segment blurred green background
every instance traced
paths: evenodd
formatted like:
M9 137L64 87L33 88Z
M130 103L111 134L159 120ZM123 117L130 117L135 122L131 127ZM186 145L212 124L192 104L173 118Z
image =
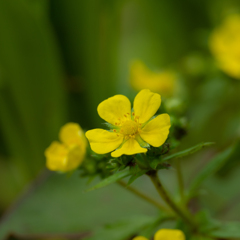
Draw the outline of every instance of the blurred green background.
M199 1L189 0L182 1L176 0L163 1L155 0L84 0L0 0L0 200L0 213L4 213L45 167L44 151L53 140L57 140L60 127L68 121L78 122L84 129L101 127L103 121L98 117L96 108L101 101L115 94L126 94L132 99L135 93L129 82L129 62L138 58L154 69L172 68L178 73L185 88L184 99L189 126L188 134L180 147L189 147L202 141L213 141L217 143L212 149L185 161L186 180L190 181L192 170L202 166L213 153L220 151L240 137L240 81L229 77L216 68L208 47L208 37L214 27L218 25L227 14L240 12L240 1L226 0ZM227 195L234 198L239 180L239 155L227 164L207 186L211 194L205 197L204 203L206 208L216 207L211 200L212 194L219 198L225 203L224 190L218 186L231 182ZM70 198L75 199L74 191L77 191L80 180L68 180L63 176L55 176L58 180L51 180L52 187L48 192L50 201L55 202L56 195L49 193L56 188L69 189L68 183L59 184L65 179L76 185L75 190L69 193L68 201L71 206ZM26 206L18 216L12 218L16 225L20 232L24 233L17 219L23 220L30 210ZM48 204L31 200L36 209L44 209ZM56 218L52 232L61 231L61 225ZM52 230L39 227L37 233ZM77 225L71 229L64 229L65 232L77 230ZM240 220L238 216L229 214L230 218ZM57 206L64 206L64 202L59 202ZM4 218L1 224L6 228Z

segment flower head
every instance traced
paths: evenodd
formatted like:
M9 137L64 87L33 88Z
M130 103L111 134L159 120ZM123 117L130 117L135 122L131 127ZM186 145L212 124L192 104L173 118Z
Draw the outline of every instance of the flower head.
M142 62L138 60L134 61L131 65L130 72L130 80L133 87L135 89L139 91L146 88L159 93L165 97L170 97L174 95L175 91L178 87L176 87L177 83L177 79L176 74L175 74L171 71L154 72L147 68L147 66Z
M185 237L182 231L181 230L171 229L162 229L158 231L157 231L155 235L154 236L154 240L185 240ZM140 236L136 237L132 240L148 240L147 238Z
M55 171L59 171L64 172L72 170L78 167L82 162L84 158L86 151L86 140L83 132L81 128L78 124L74 123L67 123L60 129L59 137L62 143L55 141L45 150L45 154L47 161L47 165L48 169Z
M134 100L133 111L131 109L131 104L128 98L122 95L116 95L101 102L97 108L99 116L110 124L112 128L110 131L99 129L90 130L86 132L86 137L88 138L91 147L93 151L99 154L103 154L111 152L112 157L118 157L124 154L130 155L147 152L147 148L149 144L155 147L161 146L166 140L169 134L170 122L170 118L168 114L162 114L152 119L152 118L160 106L161 102L160 94L154 93L147 89L144 89L138 93Z
M240 79L240 15L231 15L225 19L222 25L215 29L211 35L209 41L209 45L210 49L216 60L219 68L226 73L231 76L237 79Z

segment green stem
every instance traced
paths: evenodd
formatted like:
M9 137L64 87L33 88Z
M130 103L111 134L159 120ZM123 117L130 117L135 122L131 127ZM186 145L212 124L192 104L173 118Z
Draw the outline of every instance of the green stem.
M159 209L165 212L169 212L169 209L168 209L164 206L159 203L153 199L141 192L135 188L131 186L130 186L126 183L123 181L121 180L117 182L117 183L126 189L130 191L141 198L150 203Z
M168 194L167 192L161 183L159 177L158 179L157 172L155 171L149 171L147 175L149 176L151 180L159 194L166 203L170 206L172 210L188 224L192 229L194 232L197 228L197 227L194 222L192 217L189 212L187 212L180 208L179 207L172 199Z
M181 164L178 158L176 161L177 179L178 177L179 190L182 204L183 202L184 204L184 198L185 200L184 193L184 184L183 177L181 169Z

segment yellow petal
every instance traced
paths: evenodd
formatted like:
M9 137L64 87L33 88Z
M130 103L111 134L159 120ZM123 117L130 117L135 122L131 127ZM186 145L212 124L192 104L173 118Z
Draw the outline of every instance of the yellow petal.
M141 236L136 236L138 237L133 238L133 240L149 240L145 237Z
M161 98L159 94L151 92L150 90L146 89L144 89L138 93L134 100L134 104L133 109L134 107L135 116L139 117L139 121L140 123L144 123L150 119L157 111L160 106L161 102Z
M155 235L154 236L154 240L185 240L185 237L182 231L181 230L171 229L162 229L158 231L157 231Z
M66 123L60 130L59 137L62 142L69 146L72 145L76 145L76 144L85 146L86 148L86 141L83 130L81 128L77 123Z
M100 117L106 121L114 125L116 125L120 124L120 122L127 120L125 119L130 119L131 115L131 104L128 98L122 95L116 95L114 96L109 98L105 100L99 104L97 110Z
M116 134L118 133L111 132L101 129L94 129L86 132L86 136L88 139L90 143L91 149L95 152L99 154L104 154L112 151L119 147L123 141L123 136L120 134Z
M81 164L84 159L86 148L82 146L77 145L73 146L70 148L66 147L65 145L58 142L54 142L45 150L45 155L47 159L47 168L53 171L59 171L64 172L72 170L76 168Z
M45 151L45 155L47 160L46 165L47 163L47 168L53 171L64 171L67 160L68 149L64 145L59 143L59 142L54 141Z
M85 156L85 149L87 148L84 148L78 145L77 145L73 147L69 150L67 157L67 162L65 166L64 171L70 171L77 168L83 161Z
M142 139L151 145L155 147L159 147L160 146L165 142L167 138L169 133L169 129L171 125L170 122L170 116L167 114L163 114L159 115L146 124L140 131L140 135Z
M147 152L147 150L146 148L142 148L139 144L135 139L130 138L130 139L125 142L122 146L122 147L111 153L111 156L114 157L119 157L124 154L129 155L134 155L134 154Z

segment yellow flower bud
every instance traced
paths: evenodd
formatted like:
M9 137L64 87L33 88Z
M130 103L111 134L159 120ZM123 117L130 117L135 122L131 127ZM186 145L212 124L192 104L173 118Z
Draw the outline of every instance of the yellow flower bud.
M162 229L158 231L157 231L154 236L154 240L185 240L185 236L183 232L181 230L173 229ZM134 240L149 240L145 237L141 236L138 236L133 239Z
M86 141L84 133L79 125L75 123L66 123L60 130L59 137L62 143L55 141L45 150L45 154L47 161L47 168L53 171L59 171L63 172L70 171L76 168L81 164L84 159L86 151Z
M173 229L162 229L158 231L157 231L154 236L154 240L185 240L185 236L183 232L181 230Z
M141 236L138 236L133 239L134 240L149 240L145 237Z

